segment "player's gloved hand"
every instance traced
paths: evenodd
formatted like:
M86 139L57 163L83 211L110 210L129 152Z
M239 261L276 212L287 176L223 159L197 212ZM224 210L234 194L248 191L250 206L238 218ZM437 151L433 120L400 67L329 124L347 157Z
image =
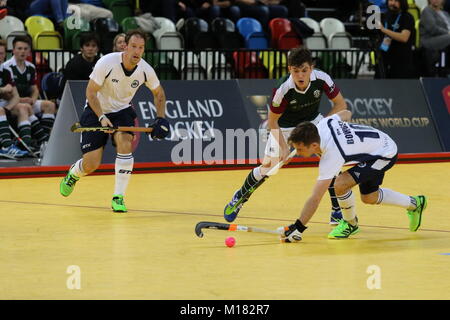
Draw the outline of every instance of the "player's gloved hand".
M154 122L149 126L153 128L153 130L150 134L153 139L163 139L169 135L170 131L170 127L169 123L166 119L161 117L157 117Z
M282 227L278 228L279 233L280 232L282 241L287 243L298 242L302 240L302 234L307 228L297 219L295 223L290 225L286 227Z
M106 115L102 114L98 119L102 127L113 127L113 125L109 119L108 119ZM112 133L113 131L109 132L106 133Z

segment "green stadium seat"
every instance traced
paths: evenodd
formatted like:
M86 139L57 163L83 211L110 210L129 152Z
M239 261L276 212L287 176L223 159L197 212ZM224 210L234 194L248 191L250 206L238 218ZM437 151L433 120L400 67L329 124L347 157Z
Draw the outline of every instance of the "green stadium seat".
M64 47L68 50L78 50L79 48L79 43L78 45L74 47L73 44L74 43L73 38L81 32L89 32L90 30L90 26L89 22L81 18L75 23L73 18L69 17L68 18L64 20ZM77 41L79 42L79 38Z
M128 17L134 16L133 15L133 11L127 0L115 0L110 3L110 7L108 8L112 11L114 18L114 20L121 24L122 20Z
M121 24L123 32L127 32L130 30L138 29L139 27L135 18L133 17L127 17L122 20Z

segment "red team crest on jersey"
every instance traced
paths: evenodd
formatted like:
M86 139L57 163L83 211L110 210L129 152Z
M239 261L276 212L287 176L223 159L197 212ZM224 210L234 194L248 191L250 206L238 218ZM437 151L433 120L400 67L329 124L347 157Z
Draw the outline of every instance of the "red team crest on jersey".
M450 115L450 85L446 87L442 90L442 92L443 98L447 107L448 112Z

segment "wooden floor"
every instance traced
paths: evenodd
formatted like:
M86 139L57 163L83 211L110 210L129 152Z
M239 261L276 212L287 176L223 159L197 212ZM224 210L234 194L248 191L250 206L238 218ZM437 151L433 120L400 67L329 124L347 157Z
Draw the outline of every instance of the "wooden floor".
M408 231L408 220L403 208L370 206L357 202L361 232L348 240L328 240L326 236L330 229L328 224L329 200L324 199L301 243L281 244L276 235L207 230L203 238L195 237L194 225L202 220L224 222L222 215L223 207L248 174L248 170L133 175L126 198L129 214L113 215L109 208L114 176L93 176L82 179L71 196L65 199L59 195L59 178L0 180L0 299L384 299L450 299L450 163L397 165L389 171L383 186L408 194L426 194L430 199L424 215L421 229L416 234ZM283 169L266 182L242 209L238 223L272 229L294 222L315 181L317 168ZM236 247L226 248L224 239L231 235L237 239ZM76 275L81 287L73 289ZM70 266L80 269L74 273Z

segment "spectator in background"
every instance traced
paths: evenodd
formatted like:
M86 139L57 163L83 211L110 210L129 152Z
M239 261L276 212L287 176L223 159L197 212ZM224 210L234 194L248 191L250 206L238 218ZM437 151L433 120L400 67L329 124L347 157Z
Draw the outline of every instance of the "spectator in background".
M213 7L218 7L220 17L224 17L236 22L241 16L240 10L238 6L234 5L235 1L236 0L213 0L212 3Z
M448 13L441 9L443 9L444 0L429 0L429 5L422 10L419 28L420 32L420 44L426 51L426 63L428 75L432 76L436 74L435 68L435 64L439 59L439 51L447 48L450 44L450 18Z
M0 40L0 66L6 59L6 54L7 44L5 40L1 39Z
M44 16L50 19L59 25L62 25L67 16L68 0L35 0L31 2L31 3L27 11L27 15L31 16L35 15Z
M268 24L270 20L277 17L286 18L288 17L288 9L284 6L279 4L281 0L236 0L235 3L240 8L242 17L251 17L256 19L260 22L264 29L268 29Z
M27 11L30 6L31 2L33 2L33 0L8 0L7 3L8 15L11 15L16 17L23 21L27 20L25 19L30 15L27 15Z
M46 100L39 100L39 90L37 86L36 67L30 62L26 60L31 52L31 44L29 38L24 36L17 36L13 41L13 57L4 63L4 67L8 68L11 72L15 84L20 97L19 103L30 104L32 112L28 119L31 125L31 135L36 141L36 147L49 140L50 133L54 123L56 111L56 106L54 102Z
M381 60L377 68L376 77L379 78L384 76L387 78L410 78L415 76L413 60L413 46L415 34L414 18L408 12L408 5L407 0L388 0L388 11L386 15L384 23L378 22L378 28L381 32L384 38L380 46Z
M126 46L126 42L125 40L126 34L122 33L121 33L117 35L116 35L113 41L113 52L122 52L124 51Z
M305 5L301 2L303 1L295 0L281 0L279 4L285 6L288 10L288 14L290 18L296 18L305 17Z
M175 23L177 22L177 0L130 0L132 1L135 14L137 16L141 15L145 13L151 13L155 17L163 17L167 18L171 20Z
M76 56L69 61L66 66L64 70L64 82L63 87L64 87L66 80L89 80L89 77L98 59L99 45L99 40L97 36L93 33L86 33L81 36L80 41L80 49L81 53Z

